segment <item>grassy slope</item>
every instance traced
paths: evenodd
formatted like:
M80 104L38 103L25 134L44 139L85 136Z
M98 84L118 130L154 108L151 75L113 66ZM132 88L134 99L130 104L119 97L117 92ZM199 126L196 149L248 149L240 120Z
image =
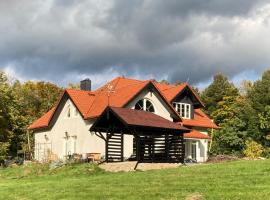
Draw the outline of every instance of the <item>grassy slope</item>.
M42 168L38 167L23 167L7 169L0 169L0 199L100 199L182 199L191 194L201 194L207 199L243 199L247 200L252 199L270 199L270 160L264 161L237 161L225 163L204 165L188 167L181 167L176 169L160 170L144 172L116 173L106 173L93 166L86 164L67 167L51 172L45 167Z

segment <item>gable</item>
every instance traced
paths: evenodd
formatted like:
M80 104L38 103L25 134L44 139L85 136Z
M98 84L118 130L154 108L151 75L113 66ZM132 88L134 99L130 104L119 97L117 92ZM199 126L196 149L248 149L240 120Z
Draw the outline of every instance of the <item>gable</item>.
M160 116L168 120L172 121L176 120L179 121L179 117L177 116L176 115L174 109L167 103L159 92L159 91L154 88L153 85L150 84L135 96L134 97L129 103L124 106L125 108L129 108L134 109L137 102L142 99L146 99L150 101L153 105L155 110L155 114Z
M95 99L92 105L87 114L87 118L95 118L101 115L107 106L120 107L125 107L143 91L146 90L152 90L156 92L163 103L167 104L166 106L168 110L172 113L172 117L177 120L181 120L179 116L172 106L161 93L156 87L151 80L149 81L142 81L130 79L120 77L115 79L99 89L95 93ZM111 91L112 92L108 93L108 87L111 87Z
M196 91L193 90L192 87L185 83L180 85L171 85L159 83L155 83L155 84L159 89L163 95L167 98L170 103L177 101L179 102L179 99L183 100L187 96L192 102L195 108L200 108L204 107L204 105L200 98L197 94Z
M193 105L194 109L199 108L201 107L201 103L200 102L190 89L187 87L186 86L183 90L172 99L172 102L176 102L187 103Z
M52 127L62 111L64 106L68 100L70 100L72 104L78 111L81 117L85 118L86 114L86 111L88 111L87 107L85 107L90 105L86 103L88 102L91 103L91 98L87 98L87 95L81 93L86 93L85 91L73 90L67 90L65 91L64 91L56 105L50 110L41 117L32 123L28 128L29 130L38 129L50 128Z

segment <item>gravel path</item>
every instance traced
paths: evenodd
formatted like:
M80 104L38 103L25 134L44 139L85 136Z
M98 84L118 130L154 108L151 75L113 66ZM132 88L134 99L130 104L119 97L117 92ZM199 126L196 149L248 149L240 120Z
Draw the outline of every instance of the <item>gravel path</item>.
M127 172L134 171L134 169L136 165L137 162L120 162L118 163L104 163L100 165L101 168L107 171L114 172L118 172L122 171ZM180 166L181 166L181 164L169 163L139 163L137 170L147 171L148 170L159 169L176 168Z

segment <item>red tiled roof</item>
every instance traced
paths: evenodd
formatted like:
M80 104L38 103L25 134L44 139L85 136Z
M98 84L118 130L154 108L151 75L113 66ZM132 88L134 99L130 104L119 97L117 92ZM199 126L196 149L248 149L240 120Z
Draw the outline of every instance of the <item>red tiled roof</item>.
M147 127L160 128L178 130L184 131L186 132L190 131L190 130L178 124L168 120L164 118L150 112L143 111L131 109L115 107L108 107L119 117L120 117L125 124L131 126L142 126ZM105 112L102 114L106 114Z
M165 84L159 83L155 83L156 85L160 90L166 97L170 102L187 86L186 84L176 85L178 86Z
M69 96L84 118L84 119L95 118L101 115L101 114L108 105L116 107L123 107L129 102L141 91L147 86L151 86L155 88L159 92L161 96L167 104L178 119L181 117L177 113L172 106L153 83L152 81L141 81L137 80L118 77L97 90L92 92L86 91L68 89L64 92ZM31 125L28 129L34 129L47 127L37 122L42 121L46 121L50 122L54 112L50 112L50 113L43 116ZM112 90L109 99L107 89L110 86ZM59 106L57 104L56 108Z
M192 127L197 127L212 128L217 129L218 127L204 112L200 109L195 109L194 115L194 119L185 119L181 120L184 121L181 123L185 126Z
M85 119L88 117L88 112L95 100L96 96L95 92L79 90L67 89L66 91L69 96L74 104L80 112Z
M89 91L76 90L72 89L67 89L61 96L60 100L58 102L54 107L41 117L32 123L32 124L27 128L31 130L32 129L44 128L48 127L51 120L61 100L65 94L68 94L74 104L80 112L84 118L86 118L88 110L95 97L94 93Z
M183 123L182 124L186 126L195 127L214 128L218 128L216 124L200 109L195 109L194 118L195 119L182 119ZM184 88L188 87L193 93L200 103L203 105L203 104L195 91L189 85L185 83L180 85L175 86L175 85L164 84L160 83L156 83L156 85L161 91L164 96L171 102L176 96L182 92Z
M184 134L184 138L188 138L201 139L211 139L211 137L205 134L201 133L198 131L193 129L191 132L187 133Z
M95 91L86 91L69 89L65 90L65 91L58 103L54 108L33 123L29 128L30 129L44 128L48 126L64 94L67 94L80 112L84 119L95 118L101 115L107 106L120 107L124 107L128 103L141 91L148 86L152 86L159 92L161 96L174 113L176 117L180 117L174 109L170 102L178 94L185 88L188 87L192 90L195 96L196 94L189 85L185 84L179 85L178 86L156 83L150 80L146 81L142 81L128 78L118 77L103 86ZM184 119L182 121L183 126L193 127L218 128L210 119L210 118L199 109L195 109L195 118L190 120ZM111 87L112 91L108 99L108 93L107 91L109 86ZM197 95L198 100L200 100Z
M108 105L117 107L121 107L125 105L128 102L137 94L151 82L147 81L136 81L138 80L127 79L119 77L120 78L115 79L96 91L95 94L96 94L95 99L87 113L87 118L91 118L98 117L104 110ZM112 92L110 93L110 97L108 97L108 93L107 91L108 86L112 88Z
M185 83L178 85L173 85L161 83L155 83L156 85L167 99L171 102L172 102L172 100L186 88L189 88L190 90L203 107L204 107L204 105L197 93L193 89L189 84Z
M54 107L50 110L40 118L33 122L28 128L29 129L31 129L44 128L48 126L50 121L52 117L56 107Z

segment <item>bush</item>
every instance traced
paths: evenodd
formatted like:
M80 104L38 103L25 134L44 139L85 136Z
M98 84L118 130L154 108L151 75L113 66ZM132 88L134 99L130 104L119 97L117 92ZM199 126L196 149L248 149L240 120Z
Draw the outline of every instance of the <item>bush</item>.
M270 157L270 148L265 148L263 154L262 153L263 157L264 157L269 159Z
M262 156L263 152L264 152L263 149L262 145L252 140L247 140L245 144L246 144L246 147L244 151L244 154L246 157L254 159L259 157Z

